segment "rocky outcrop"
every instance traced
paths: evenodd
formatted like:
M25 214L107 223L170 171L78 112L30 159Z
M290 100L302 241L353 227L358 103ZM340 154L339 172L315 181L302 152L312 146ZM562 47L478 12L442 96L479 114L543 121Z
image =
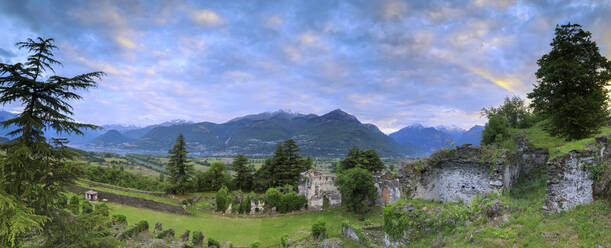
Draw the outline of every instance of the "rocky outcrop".
M314 170L310 170L302 173L298 188L299 194L304 194L306 197L308 210L322 210L325 201L328 201L329 208L333 208L341 206L341 195L334 183L336 177L333 175L325 174Z
M546 196L546 201L544 209L554 212L559 212L570 209L578 205L589 203L598 198L609 198L610 184L609 166L608 162L609 156L609 139L611 137L600 137L596 138L596 142L586 150L573 150L562 156L554 159L548 163L548 178Z

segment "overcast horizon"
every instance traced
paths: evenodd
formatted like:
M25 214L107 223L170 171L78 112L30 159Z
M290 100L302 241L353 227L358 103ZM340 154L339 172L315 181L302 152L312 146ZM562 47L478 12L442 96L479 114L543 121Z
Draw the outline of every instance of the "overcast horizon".
M27 52L14 46L16 42L38 37L54 38L58 47L55 53L64 66L55 68L58 75L69 76L99 70L107 73L96 88L82 93L83 99L73 104L76 120L98 124L116 124L144 126L177 119L197 122L206 121L222 123L237 117L282 109L304 114L324 114L335 109L342 109L365 123L373 123L386 134L414 124L467 128L486 123L479 113L482 108L501 104L505 96L516 95L524 99L535 81L536 60L549 51L556 24L577 23L591 33L605 57L611 58L611 1L493 1L481 0L446 2L396 1L214 1L203 3L191 1L0 1L0 28L4 29L0 42L0 63L24 62ZM5 105L2 110L14 112L21 108L16 105Z

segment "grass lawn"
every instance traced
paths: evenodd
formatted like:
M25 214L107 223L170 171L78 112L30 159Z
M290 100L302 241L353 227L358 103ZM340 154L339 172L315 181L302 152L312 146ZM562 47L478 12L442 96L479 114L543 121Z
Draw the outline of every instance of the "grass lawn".
M103 191L117 194L124 195L141 198L156 201L173 205L181 205L179 201L178 200L165 197L155 196L147 194L142 193L130 192L102 187L90 186L90 185L83 182L77 182L77 184L97 191Z
M345 219L357 224L360 215L349 213L342 209L336 209L328 211L303 213L281 216L267 217L222 216L210 213L199 211L193 216L178 215L126 206L114 203L108 203L112 214L122 214L126 216L129 224L133 224L141 220L147 220L152 227L157 222L163 223L163 229L173 228L178 236L183 234L186 230L203 232L206 238L210 237L220 240L222 245L226 240L237 246L246 246L255 241L260 241L264 246L268 246L280 244L280 237L287 234L292 240L308 237L311 233L311 225L319 218L326 220L330 237L341 237L341 224ZM376 211L364 216L373 223L382 224L381 208Z
M539 122L534 126L530 128L524 129L513 129L512 132L515 135L525 135L532 142L535 147L545 148L549 149L550 155L550 159L564 154L571 150L578 149L582 149L586 148L586 145L589 144L594 143L594 137L578 140L571 141L567 141L563 138L557 137L552 136L543 130L543 123ZM611 134L611 127L603 127L598 135L594 136L600 136L607 135Z

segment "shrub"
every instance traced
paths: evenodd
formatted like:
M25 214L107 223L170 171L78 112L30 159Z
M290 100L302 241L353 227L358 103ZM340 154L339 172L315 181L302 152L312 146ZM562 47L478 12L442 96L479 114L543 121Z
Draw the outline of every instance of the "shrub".
M96 212L102 215L103 216L109 216L110 210L108 206L104 203L99 203L97 204L96 205Z
M279 191L275 188L270 188L266 191L265 196L265 201L267 205L268 205L270 209L274 207L278 207L280 205L282 196Z
M204 238L205 238L202 232L200 231L196 233L196 232L193 233L192 244L199 247L203 246Z
M212 246L219 248L221 247L220 242L212 238L208 238L208 244L207 242L208 247L214 247Z
M174 238L175 235L175 231L171 228L164 230L160 232L156 235L156 238L160 239L164 239L165 238L170 237Z
M489 120L484 129L482 133L482 145L488 145L494 143L501 143L505 139L509 137L509 128L507 119L503 116L499 115L493 115L489 117Z
M84 214L88 214L93 212L93 205L87 200L83 200L81 204L82 208L82 213Z
M56 206L61 209L62 209L66 208L68 204L68 200L66 195L62 194L61 193L58 197L58 199L56 201Z
M342 204L345 204L347 208L353 211L360 212L368 211L374 203L377 196L377 190L375 186L373 176L368 170L356 167L339 173L336 181L335 182L342 196Z
M68 207L71 212L76 215L80 214L80 197L79 197L76 195L75 195L71 197Z
M229 200L228 197L228 191L227 187L223 186L216 194L216 205L217 211L224 211L227 209Z
M249 245L249 248L258 248L262 247L261 243L258 241L256 241L252 243Z
M318 219L312 226L312 234L314 238L320 239L324 239L326 236L327 229L326 228L326 223L324 220Z
M282 248L288 248L288 235L283 235L281 238L281 242Z
M244 196L243 196L241 201L240 206L239 212L242 213L249 213L251 208L250 202L251 200L250 195L246 195Z
M125 215L120 215L119 213L118 215L114 215L112 216L112 220L113 224L117 225L120 224L127 224L127 220Z

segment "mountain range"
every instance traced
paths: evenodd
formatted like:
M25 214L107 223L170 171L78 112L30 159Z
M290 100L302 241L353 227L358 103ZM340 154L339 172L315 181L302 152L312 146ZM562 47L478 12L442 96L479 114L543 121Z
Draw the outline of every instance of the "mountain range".
M282 110L238 117L224 123L200 122L196 123L178 120L142 127L118 125L104 125L101 130L86 130L82 136L72 135L68 136L71 145L84 150L99 151L165 154L175 142L178 134L182 133L185 137L188 149L193 155L210 156L222 156L240 154L266 156L274 151L277 144L288 139L294 139L300 147L301 154L319 157L343 157L351 147L355 146L361 149L375 149L382 157L424 156L453 142L457 145L467 143L480 145L482 126L475 126L469 130L443 127L425 127L421 125L409 126L389 135L384 134L373 124L361 123L356 117L338 109L323 115L292 113ZM15 117L11 113L0 111L0 121ZM0 131L0 136L6 136L11 127ZM50 137L63 136L51 132Z

